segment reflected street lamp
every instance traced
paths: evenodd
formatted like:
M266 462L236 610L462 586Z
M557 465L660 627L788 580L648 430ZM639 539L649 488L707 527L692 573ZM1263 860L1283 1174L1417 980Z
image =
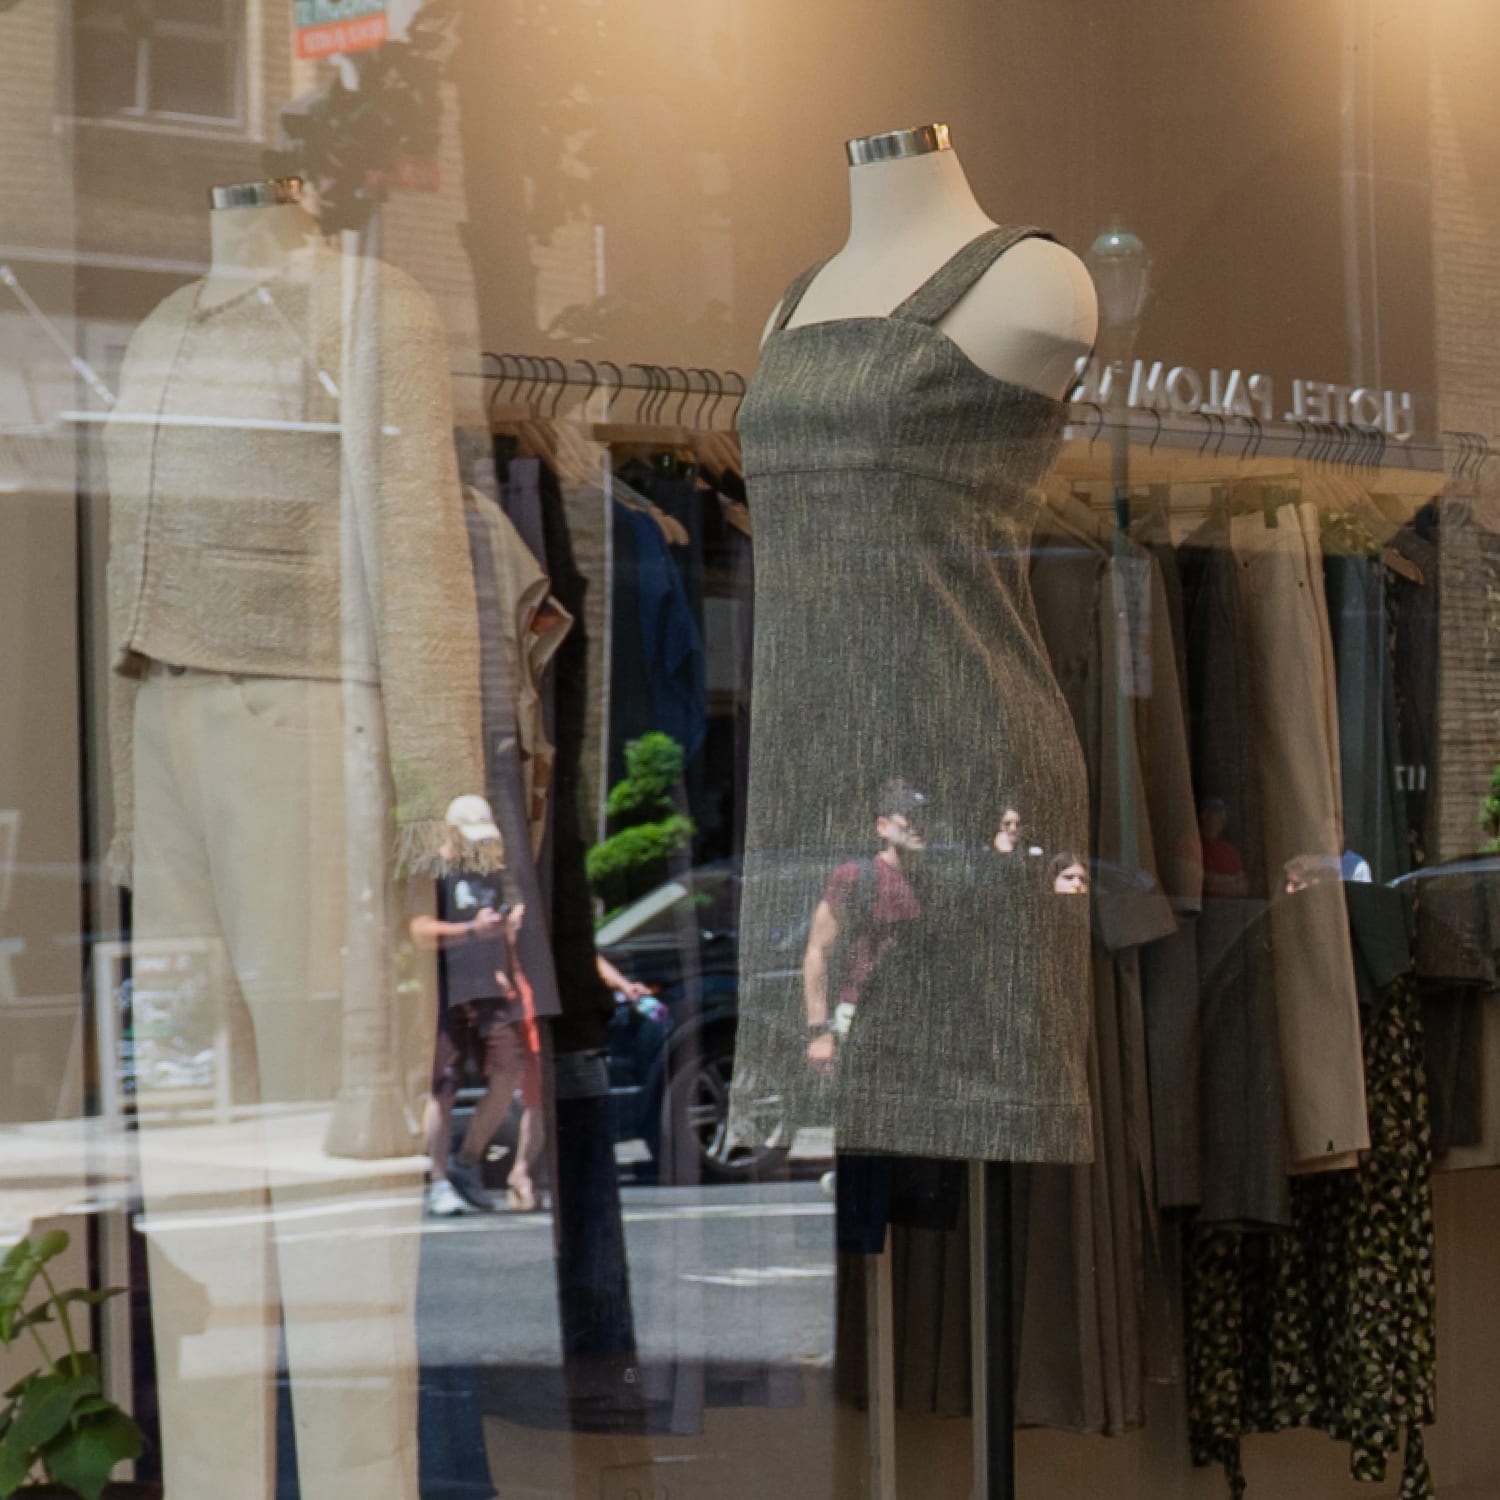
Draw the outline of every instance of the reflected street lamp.
M1151 257L1143 241L1126 227L1117 214L1091 244L1084 258L1098 293L1100 312L1100 353L1109 367L1108 401L1112 423L1112 481L1117 531L1129 527L1128 426L1126 421L1127 369L1150 291Z
M1116 214L1091 245L1084 259L1096 286L1100 307L1100 350L1109 367L1108 404L1111 423L1111 483L1115 529L1112 574L1115 610L1122 611L1124 628L1116 637L1118 652L1129 653L1144 639L1141 612L1150 594L1143 590L1139 567L1131 556L1127 362L1131 358L1150 290L1151 258L1144 243ZM1120 789L1118 846L1127 869L1138 861L1137 836L1128 750L1132 729L1132 709L1126 693L1135 691L1132 663L1123 659L1116 662L1116 735Z
M1149 294L1152 261L1144 242L1125 226L1120 216L1116 215L1092 243L1084 258L1098 292L1104 351L1113 363L1130 358Z

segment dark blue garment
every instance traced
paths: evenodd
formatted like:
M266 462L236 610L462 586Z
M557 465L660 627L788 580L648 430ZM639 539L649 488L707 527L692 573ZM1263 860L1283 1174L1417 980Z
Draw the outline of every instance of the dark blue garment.
M419 1393L419 1487L421 1500L493 1500L497 1492L490 1474L484 1439L481 1394L482 1370L472 1367L427 1366L421 1369Z
M672 464L665 469L637 459L621 470L617 478L683 527L688 537L686 544L668 543L667 552L680 579L685 602L694 627L702 641L705 683L713 679L706 619L706 541L708 517L718 520L719 506L713 492L700 488L696 472L684 475ZM707 762L713 748L708 742L710 731L705 721L705 745L701 752L687 752L681 790L701 837L711 837L726 820L719 796L715 796Z
M893 1157L843 1152L837 1159L836 1186L836 1241L838 1250L845 1253L876 1255L884 1251L891 1212Z
M699 488L696 474L684 477L660 472L645 462L635 461L625 466L617 476L633 490L683 526L689 535L686 545L669 545L669 553L682 578L689 608L695 622L702 632L704 621L706 529L711 505L717 512L717 503L712 493Z
M612 506L612 574L610 592L608 782L611 786L625 776L625 747L655 727L647 660L642 634L642 614L638 601L637 534L630 509L617 503Z
M422 1500L494 1500L497 1493L489 1472L482 1424L481 1387L482 1370L472 1367L423 1366L419 1377L419 1493ZM277 1460L276 1465L276 1500L303 1500L297 1473L297 1455L291 1396L284 1374L276 1383Z
M580 821L579 781L588 703L588 652L604 649L601 642L590 641L586 630L588 582L578 568L562 499L549 470L542 475L542 518L552 595L573 616L574 624L553 658L548 675L555 687L555 753L548 837L539 871L551 919L552 952L562 1014L554 1024L553 1037L558 1055L565 1055L604 1047L615 1003L597 973L593 939L594 912L585 870L585 844Z
M681 575L673 562L664 538L651 517L633 510L627 513L635 544L635 587L642 650L651 705L652 727L677 741L689 761L700 752L707 730L707 685L706 656L702 635L693 617Z
M566 1383L575 1426L581 1430L608 1428L641 1420L645 1405L641 1389L618 1180L609 1121L610 1103L605 1080L602 1092L592 1097L570 1097L560 1086L556 1103L556 1185L553 1205L557 1224L557 1268L559 1307Z
M539 459L524 458L511 460L502 491L502 508L539 564L545 569L547 565L546 544L542 511L542 468Z
M884 1251L888 1226L893 1223L912 1228L951 1231L957 1226L966 1163L954 1160L846 1152L837 1154L836 1182L836 1241L840 1252L873 1255Z
M1367 858L1375 882L1388 882L1412 868L1405 795L1398 772L1400 751L1395 678L1389 650L1383 564L1376 556L1328 554L1324 559L1324 582L1335 662L1345 848ZM1344 879L1352 878L1352 864L1347 853L1342 862Z

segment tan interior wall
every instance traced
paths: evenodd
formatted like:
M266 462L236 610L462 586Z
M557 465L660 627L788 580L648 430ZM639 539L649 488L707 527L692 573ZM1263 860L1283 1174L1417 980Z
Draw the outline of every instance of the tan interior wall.
M83 962L78 862L81 798L73 483L68 445L6 439L5 475L17 488L0 491L0 812L20 813L19 834L7 893L0 868L0 943L6 947L0 999L0 1123L79 1113L82 1076L75 1053ZM65 336L72 323L72 253L76 244L71 141L61 125L69 96L60 7L25 5L0 14L0 177L5 207L0 217L0 260L22 265L21 282ZM0 424L44 420L73 398L73 373L45 333L7 291L0 291L0 343L8 370ZM44 252L40 263L22 264L32 250Z
M764 318L796 271L839 246L846 228L843 139L925 120L949 121L979 198L999 220L1042 223L1080 250L1120 211L1154 253L1153 292L1138 350L1174 362L1269 371L1280 379L1355 377L1344 282L1348 227L1375 245L1383 298L1365 371L1430 398L1433 383L1428 220L1426 10L1393 0L1346 0L1340 5L1183 6L1153 0L1112 8L1077 0L940 0L921 6L839 0L660 0L628 7L573 0L498 0L468 9L457 63L482 335L490 349L532 351L555 340L591 357L752 369ZM1345 11L1354 12L1368 59L1350 77L1376 106L1361 117L1381 168L1376 186L1345 176L1341 99Z
M14 991L0 1007L0 1121L45 1119L78 1113L81 1073L69 1067L79 1014L83 956L78 865L80 800L74 516L71 496L0 496L0 638L7 646L0 654L0 808L20 811L19 838L9 900L0 911L0 941L24 945L7 958Z

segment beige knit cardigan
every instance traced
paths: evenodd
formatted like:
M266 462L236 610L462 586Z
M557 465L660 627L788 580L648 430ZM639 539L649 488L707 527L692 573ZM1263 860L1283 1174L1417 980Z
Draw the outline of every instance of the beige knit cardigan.
M133 853L133 707L142 673L151 659L207 671L358 681L380 687L393 792L392 865L403 872L440 871L446 803L483 787L477 616L452 431L447 338L432 301L409 276L381 263L326 251L307 278L272 280L205 310L199 282L175 291L134 331L124 363L120 398L105 436L110 501L108 611L111 663L109 734L115 806L110 872L128 885Z

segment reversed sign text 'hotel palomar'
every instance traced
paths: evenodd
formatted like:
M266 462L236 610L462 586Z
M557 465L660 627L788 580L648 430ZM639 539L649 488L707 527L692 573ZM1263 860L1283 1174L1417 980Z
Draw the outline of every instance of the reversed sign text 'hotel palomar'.
M1211 368L1206 379L1193 368L1136 359L1131 367L1124 404L1129 408L1181 416L1202 414L1272 423L1279 418L1272 376ZM1295 378L1290 407L1279 414L1282 421L1350 424L1382 430L1392 440L1405 441L1416 431L1413 394ZM1072 401L1110 405L1117 370L1096 358L1088 362L1070 396Z

